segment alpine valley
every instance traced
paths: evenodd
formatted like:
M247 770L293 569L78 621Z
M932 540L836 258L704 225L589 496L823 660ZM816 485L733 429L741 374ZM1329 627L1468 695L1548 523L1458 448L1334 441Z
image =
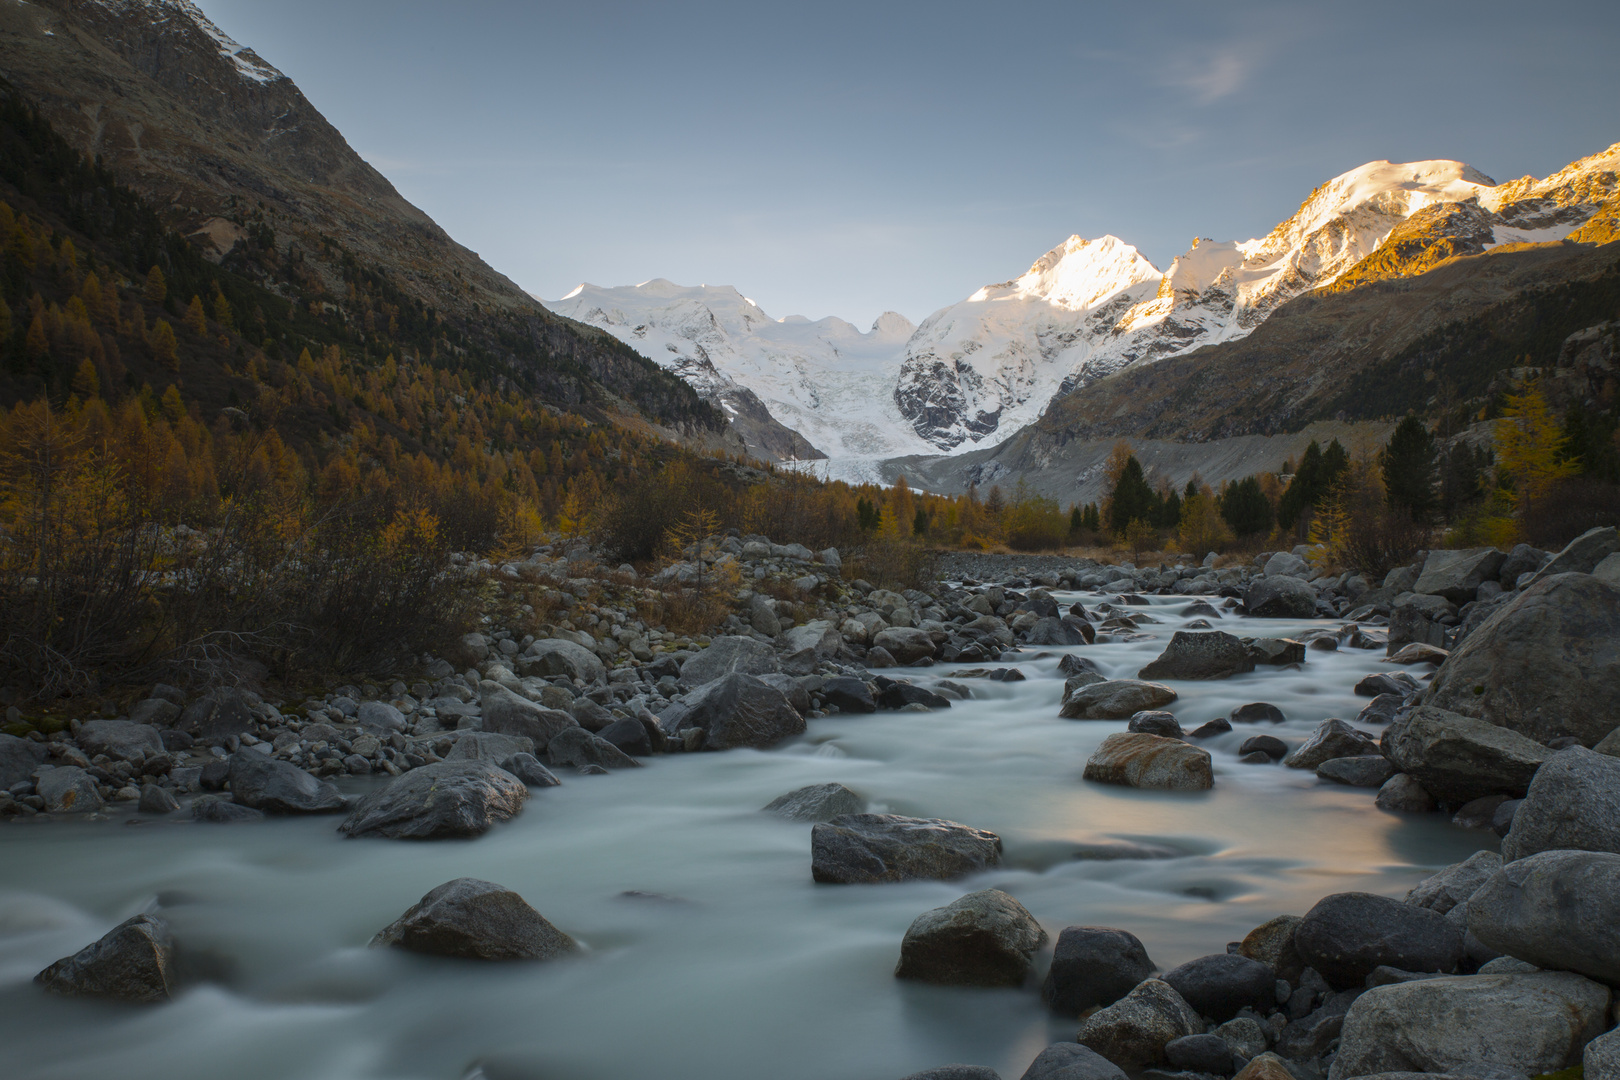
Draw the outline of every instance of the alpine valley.
M938 491L1017 475L1064 501L1096 497L1097 466L1115 437L1136 436L1140 452L1179 482L1195 471L1214 483L1293 456L1317 434L1380 433L1408 407L1457 403L1485 392L1493 372L1476 372L1460 386L1450 370L1429 375L1416 399L1370 391L1363 378L1353 401L1342 400L1350 379L1385 363L1425 335L1549 287L1613 277L1620 198L1620 143L1548 176L1500 183L1461 161L1370 162L1322 184L1265 237L1241 242L1198 239L1163 272L1118 236L1072 237L1042 255L1020 277L986 286L912 327L901 315L886 313L866 334L841 319L772 318L732 287L681 287L662 279L616 289L582 285L547 308L608 332L682 378L733 418L759 429L759 409L802 438L744 436L761 456L816 460L816 471L853 479L890 479L902 472Z

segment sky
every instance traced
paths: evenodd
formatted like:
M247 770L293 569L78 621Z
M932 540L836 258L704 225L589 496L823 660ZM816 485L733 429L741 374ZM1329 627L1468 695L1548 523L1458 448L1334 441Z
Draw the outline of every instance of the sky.
M1119 235L1163 269L1199 235L1224 240L1258 237L1292 213L1315 186L1366 161L1456 158L1499 180L1546 174L1620 140L1620 2L1254 2L840 3L525 3L514 0L200 0L211 19L291 77L358 151L458 240L533 294L555 300L582 282L614 287L662 276L682 284L734 285L775 317L838 315L864 327L886 309L917 320L987 284L1012 278L1070 235Z

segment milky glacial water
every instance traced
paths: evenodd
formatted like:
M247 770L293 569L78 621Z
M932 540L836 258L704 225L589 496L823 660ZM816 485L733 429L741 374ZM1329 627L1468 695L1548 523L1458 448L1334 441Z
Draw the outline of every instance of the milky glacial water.
M458 1080L687 1080L889 1080L947 1061L990 1065L1012 1080L1047 1042L1074 1037L1075 1021L1050 1018L1033 990L969 990L904 983L892 977L903 931L919 913L985 887L1011 892L1055 935L1064 925L1113 925L1136 933L1162 968L1215 951L1277 913L1301 913L1328 892L1360 890L1399 896L1426 872L1496 843L1494 836L1455 828L1442 816L1402 817L1375 810L1372 791L1343 788L1280 766L1239 766L1237 744L1261 730L1297 743L1325 716L1356 716L1355 679L1385 667L1380 652L1312 652L1301 670L1266 669L1220 682L1180 682L1173 710L1187 730L1246 701L1272 701L1290 717L1285 725L1247 725L1202 744L1215 755L1216 789L1196 794L1131 791L1082 781L1083 764L1098 743L1124 723L1059 719L1061 652L1082 651L1112 676L1129 677L1160 652L1189 598L1152 597L1152 637L1022 657L1023 683L971 682L976 698L942 711L812 719L807 736L771 750L656 757L644 767L537 791L519 817L476 840L425 843L341 839L330 816L234 826L112 819L0 825L0 1076L12 1080L217 1080ZM1000 833L1007 849L1003 867L964 881L864 886L815 885L810 878L810 826L758 812L775 795L824 780L846 783L885 811L950 819ZM539 964L479 964L366 948L370 937L435 885L465 875L506 884L587 948L581 957ZM30 983L37 970L157 903L193 955L206 955L217 974L163 1006L141 1007L47 997ZM1238 635L1277 636L1331 623L1224 618L1218 627ZM1168 849L1173 858L1073 859L1081 845L1130 843ZM956 665L909 672L921 682L950 676Z

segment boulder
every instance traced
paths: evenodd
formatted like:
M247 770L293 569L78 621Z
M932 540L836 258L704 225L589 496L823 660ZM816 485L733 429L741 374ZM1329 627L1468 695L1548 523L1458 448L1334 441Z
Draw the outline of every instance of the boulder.
M1430 552L1412 589L1415 593L1440 596L1456 604L1463 604L1474 599L1481 583L1495 580L1507 556L1497 549L1487 547L1461 550L1435 550Z
M1580 1063L1582 1049L1606 1027L1609 990L1575 974L1544 972L1533 974L1491 974L1421 980L1376 987L1361 995L1351 1007L1343 1025L1340 1046L1329 1073L1331 1080L1398 1072L1478 1076L1481 1065L1493 1069L1492 1075L1534 1076Z
M1605 557L1592 571L1592 576L1601 581L1620 586L1620 552L1615 552Z
M1086 780L1138 788L1187 791L1206 790L1214 786L1211 756L1207 751L1182 741L1149 734L1128 732L1112 734L1103 741L1087 762L1083 775Z
M1127 723L1127 732L1158 735L1165 738L1180 739L1184 738L1184 732L1174 715L1166 711L1146 710L1133 715Z
M511 774L529 787L545 787L560 786L561 781L553 774L531 753L522 752L511 755L497 763L501 769Z
M44 764L48 753L46 745L8 734L0 734L0 789L8 789L17 784L30 780L34 772Z
M1282 759L1289 752L1287 744L1280 739L1270 735L1257 735L1247 739L1239 746L1239 755L1246 755L1259 752L1274 760Z
M1375 801L1376 807L1386 811L1408 813L1427 813L1436 810L1436 803L1432 795L1425 790L1419 781L1406 773L1396 773L1381 787Z
M1317 594L1313 587L1299 578L1287 576L1259 577L1249 584L1244 599L1249 616L1260 618L1279 618L1306 619L1315 617Z
M1463 955L1462 932L1439 913L1369 893L1348 892L1325 896L1304 917L1294 934L1295 946L1304 962L1323 976L1335 988L1358 988L1375 967L1386 966L1414 972L1449 972L1455 970Z
M1448 650L1424 643L1413 642L1402 647L1387 657L1389 663L1404 664L1431 663L1438 665L1443 663L1449 655Z
M250 733L255 725L254 707L256 700L244 691L233 687L221 687L210 691L186 708L175 725L177 729L185 732L199 742L217 745L229 737Z
M863 813L866 800L842 784L830 782L806 786L780 796L763 807L763 811L798 821L825 822L839 816Z
M1041 1051L1019 1080L1125 1080L1125 1074L1116 1066L1089 1048L1074 1042L1064 1042L1050 1045Z
M1395 769L1385 757L1379 754L1328 759L1316 768L1316 775L1321 778L1350 787L1379 788L1392 777Z
M1018 900L995 888L968 894L946 906L927 911L914 920L903 937L899 962L895 972L896 977L946 985L990 987L1020 987L1029 973L1035 953L1048 940L1045 932Z
M1383 693L1374 697L1370 703L1357 714L1356 719L1358 723L1375 725L1392 723L1405 705L1405 694Z
M364 796L347 819L339 827L339 831L351 837L368 836L409 839L431 839L478 836L487 831L495 822L508 819L518 813L528 795L527 787L513 775L488 762L446 761L419 767L394 778L387 785Z
M159 731L153 726L117 720L93 720L82 723L75 737L80 746L90 755L104 754L115 759L134 761L165 754L165 749Z
M846 814L812 827L812 878L819 883L878 883L917 880L949 880L1000 865L1002 846L997 834L938 819L919 819L893 814Z
M1206 1075L1226 1076L1233 1072L1233 1051L1222 1037L1213 1033L1183 1036L1166 1044L1165 1053L1168 1064L1174 1069Z
M35 773L35 793L45 801L45 811L57 813L86 813L100 811L105 805L94 779L82 768L75 766L41 767Z
M206 795L194 799L190 806L190 815L194 821L213 824L230 824L263 821L267 816L261 811L232 802L219 795Z
M935 655L935 647L932 637L923 630L906 627L892 627L876 633L872 639L873 646L887 651L899 664L906 665Z
M1263 568L1263 577L1270 578L1284 576L1302 579L1309 577L1310 569L1308 563L1301 557L1290 552L1277 552L1267 559Z
M1164 1047L1174 1039L1204 1032L1204 1022L1170 985L1158 979L1146 979L1121 1000L1092 1014L1082 1022L1076 1037L1077 1042L1093 1050L1128 1073L1166 1062Z
M887 680L880 675L876 681L880 688L877 698L878 703L886 708L898 710L910 705L921 705L929 709L951 708L951 700L923 687L901 680Z
M791 674L804 675L812 673L820 662L836 655L845 642L832 623L826 620L813 620L782 632L777 639L776 647L781 657L783 669Z
M1248 641L1246 645L1246 653L1256 665L1282 666L1307 662L1307 647L1304 642L1290 638L1257 638Z
M1521 859L1541 851L1567 849L1620 853L1620 759L1579 747L1571 747L1552 755L1536 773L1522 802L1512 816L1512 827L1502 843L1504 860Z
M129 721L136 724L169 727L181 714L181 706L167 699L154 697L137 702L130 708Z
M1566 547L1549 559L1536 573L1532 586L1551 576L1572 572L1591 574L1604 559L1620 549L1620 529L1610 526L1593 528L1570 542Z
M546 920L517 893L502 886L473 878L459 878L436 887L370 941L373 947L392 946L424 954L482 960L545 960L577 951L577 943Z
M1085 634L1085 628L1058 617L1048 616L1039 619L1030 629L1025 637L1026 642L1032 645L1052 647L1064 647L1088 644L1092 639Z
M1552 849L1507 862L1468 897L1466 917L1468 930L1488 948L1541 967L1577 972L1613 985L1620 985L1620 854Z
M1261 702L1254 702L1235 707L1229 716L1232 723L1257 723L1262 722L1281 723L1286 721L1286 717L1280 709L1272 704Z
M443 756L445 761L481 761L499 764L504 760L518 753L533 753L535 749L534 741L528 737L480 731L464 731L456 733L455 740L448 753Z
M765 748L805 731L805 720L781 692L753 675L733 671L709 681L687 695L684 701L673 706L660 717L661 726L672 735L693 729L704 731L703 748L713 750L744 747Z
M1202 632L1176 631L1159 657L1138 671L1139 679L1151 680L1168 679L1213 680L1253 671L1255 665L1246 648L1238 638L1220 631Z
M990 1067L954 1063L928 1069L907 1075L900 1080L1001 1080L1000 1074Z
M1174 701L1178 697L1177 692L1161 683L1117 678L1079 687L1065 698L1059 715L1069 719L1124 719L1140 711L1158 709Z
M603 681L606 676L605 666L600 658L590 649L578 643L558 638L536 640L532 643L520 663L520 669L526 674L537 674L547 677L565 677L589 684Z
M1112 928L1073 926L1064 929L1059 935L1042 989L1042 997L1054 1013L1073 1018L1093 1007L1111 1005L1153 974L1155 967L1140 940L1126 931Z
M1583 1054L1583 1080L1620 1080L1620 1027L1588 1042Z
M1280 915L1260 925L1246 935L1239 945L1238 954L1272 967L1277 978L1297 984L1305 965L1295 946L1294 935L1302 920L1300 916Z
M1393 721L1381 739L1382 751L1398 770L1413 776L1437 799L1456 805L1489 795L1522 796L1541 765L1553 752L1535 741L1506 728L1432 706L1420 706Z
M680 681L692 687L701 687L731 674L756 675L781 672L781 662L772 647L751 637L735 636L720 636L713 639L710 645L687 660L681 667Z
M385 702L375 701L360 702L356 715L356 719L360 726L373 734L384 735L397 731L404 731L410 726L403 713L397 708Z
M179 803L169 791L154 783L146 783L141 786L137 808L140 813L159 816L175 812L179 809Z
M1378 744L1342 719L1330 718L1320 723L1307 740L1284 759L1284 764L1290 767L1315 770L1325 762L1337 758L1379 755L1380 751Z
M771 599L761 594L756 594L750 599L747 609L748 620L752 629L768 637L775 638L782 632L781 622L776 614Z
M1502 867L1502 857L1496 853L1482 850L1462 862L1450 866L1422 880L1407 893L1403 902L1432 910L1443 915L1464 903L1477 891L1479 887Z
M822 692L828 704L835 706L843 713L870 713L876 711L877 706L869 688L865 682L853 676L844 675L827 679L823 685Z
M578 727L565 730L550 741L546 752L553 766L583 769L592 766L608 769L640 767L640 763L611 741ZM646 734L637 721L632 721L641 731Z
M1239 954L1219 953L1192 960L1166 972L1160 978L1174 988L1184 1001L1200 1014L1218 1022L1230 1020L1246 1007L1262 1013L1275 1005L1276 973L1269 965Z
M47 992L60 995L104 998L143 1003L163 1002L171 997L174 983L174 944L166 923L155 915L141 914L122 922L97 941L71 956L58 960L37 974L34 981Z
M230 756L228 777L234 802L271 814L335 813L347 809L347 799L331 784L288 762L278 760L256 750L242 750Z
M1190 739L1204 739L1231 732L1232 728L1230 721L1223 717L1217 717L1199 726L1184 736Z
M648 726L634 717L618 717L596 734L597 738L632 756L649 756L654 752Z
M1420 685L1405 672L1380 672L1366 675L1354 685L1353 691L1356 695L1375 699L1382 696L1395 696L1403 699L1407 694L1421 689Z
M1437 672L1422 702L1505 727L1544 744L1561 735L1572 735L1590 747L1615 727L1614 702L1620 699L1620 588L1584 574L1558 574L1543 578L1505 604L1457 648Z
M568 713L543 707L493 681L485 680L479 683L482 729L487 732L526 738L532 741L531 751L544 752L553 738L565 731L579 726L577 719Z
M783 694L793 708L803 714L808 713L812 705L812 700L803 677L782 673L772 674L768 673L756 677Z

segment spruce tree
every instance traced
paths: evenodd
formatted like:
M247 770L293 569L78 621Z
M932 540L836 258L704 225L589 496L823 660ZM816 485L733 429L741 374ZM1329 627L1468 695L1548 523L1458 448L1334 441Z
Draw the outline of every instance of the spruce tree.
M1406 512L1415 523L1428 524L1432 519L1436 501L1437 455L1433 438L1422 421L1410 413L1396 429L1379 458L1388 503L1392 509Z
M1257 477L1252 475L1229 486L1220 498L1220 511L1223 518L1236 534L1244 536L1267 532L1271 529L1274 518L1273 509L1263 493Z
M1110 530L1116 534L1123 534L1127 526L1133 521L1151 521L1157 499L1155 494L1147 483L1140 464L1132 454L1127 460L1110 498Z

